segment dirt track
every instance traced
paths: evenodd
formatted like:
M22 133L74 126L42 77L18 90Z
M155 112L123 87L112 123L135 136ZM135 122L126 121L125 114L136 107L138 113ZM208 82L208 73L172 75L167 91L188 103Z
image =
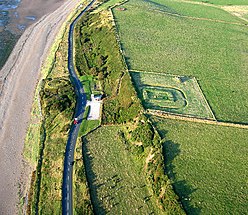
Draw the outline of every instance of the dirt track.
M163 118L179 120L188 121L192 122L203 123L212 125L216 125L228 127L233 127L237 128L248 129L248 125L243 124L239 124L230 122L222 122L214 120L208 119L204 119L192 117L181 115L166 113L160 112L162 111L156 111L150 110L146 113L152 114L156 116L163 117Z
M55 11L48 15L43 16L38 22L27 29L19 40L7 62L0 72L0 186L0 214L17 214L18 192L18 183L25 181L25 179L29 172L27 168L24 167L22 160L22 153L24 142L25 134L30 117L30 113L34 91L39 76L40 68L48 53L48 51L52 44L61 26L71 11L78 4L79 0L68 0Z

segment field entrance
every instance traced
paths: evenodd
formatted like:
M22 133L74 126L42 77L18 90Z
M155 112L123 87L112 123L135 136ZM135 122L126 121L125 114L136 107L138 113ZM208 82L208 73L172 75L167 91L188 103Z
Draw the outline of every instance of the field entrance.
M132 78L139 96L143 104L146 109L185 115L192 116L200 118L215 119L213 114L195 78L186 76L177 76L168 74L152 73L144 72L130 71Z

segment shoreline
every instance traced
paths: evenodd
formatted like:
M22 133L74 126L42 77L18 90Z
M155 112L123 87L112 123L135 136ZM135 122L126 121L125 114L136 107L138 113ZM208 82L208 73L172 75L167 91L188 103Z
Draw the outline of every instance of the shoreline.
M22 155L26 133L29 123L33 99L36 86L41 75L41 69L61 28L71 13L81 2L75 0L71 1L67 1L53 12L44 16L34 24L27 28L16 44L9 58L1 70L0 81L0 144L0 181L1 185L0 192L0 214L18 214L17 204L19 203L19 198L18 194L21 179L24 187L28 180L30 170L22 164L23 157Z
M9 1L4 0L3 4L0 6L1 8L0 13L5 15L0 16L0 39L1 43L0 48L0 70L1 70L15 46L21 36L25 31L28 27L37 22L45 15L50 13L56 10L60 6L68 0L51 0L47 1L39 0L27 0L13 1Z

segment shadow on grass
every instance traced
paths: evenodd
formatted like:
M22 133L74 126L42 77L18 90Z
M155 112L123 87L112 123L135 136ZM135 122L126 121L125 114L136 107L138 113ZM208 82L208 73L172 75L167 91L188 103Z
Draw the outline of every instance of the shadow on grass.
M173 160L179 155L181 151L180 148L180 144L174 142L170 140L168 140L163 143L163 152L165 163L165 170L168 176L173 183L172 183L174 190L179 197L181 203L182 203L183 207L187 214L195 215L199 215L201 212L201 208L196 207L190 203L190 195L198 189L193 188L190 184L188 184L186 180L184 180L178 181L176 175L175 169L175 165L173 164ZM163 135L164 134L165 134L169 131L164 131Z
M86 176L89 188L91 201L92 202L93 210L94 214L100 214L98 215L106 214L106 212L99 198L97 191L100 185L97 185L96 183L96 179L97 177L93 171L92 164L92 158L89 151L87 147L88 143L87 138L83 137L85 138L82 138L83 142L82 150L83 154L83 159L85 168Z

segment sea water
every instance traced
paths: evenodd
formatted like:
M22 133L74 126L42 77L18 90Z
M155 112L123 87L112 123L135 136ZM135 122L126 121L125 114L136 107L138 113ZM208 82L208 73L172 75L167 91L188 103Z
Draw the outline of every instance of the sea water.
M0 70L6 61L18 39L27 28L29 26L34 23L44 15L49 13L55 10L66 1L71 1L69 0L0 0Z
M31 15L25 17L25 19L20 19L20 15L17 10L20 5L21 1L22 0L0 0L0 69L1 69L11 52L14 46L18 39L26 28L29 25L36 20L36 17L31 14Z

